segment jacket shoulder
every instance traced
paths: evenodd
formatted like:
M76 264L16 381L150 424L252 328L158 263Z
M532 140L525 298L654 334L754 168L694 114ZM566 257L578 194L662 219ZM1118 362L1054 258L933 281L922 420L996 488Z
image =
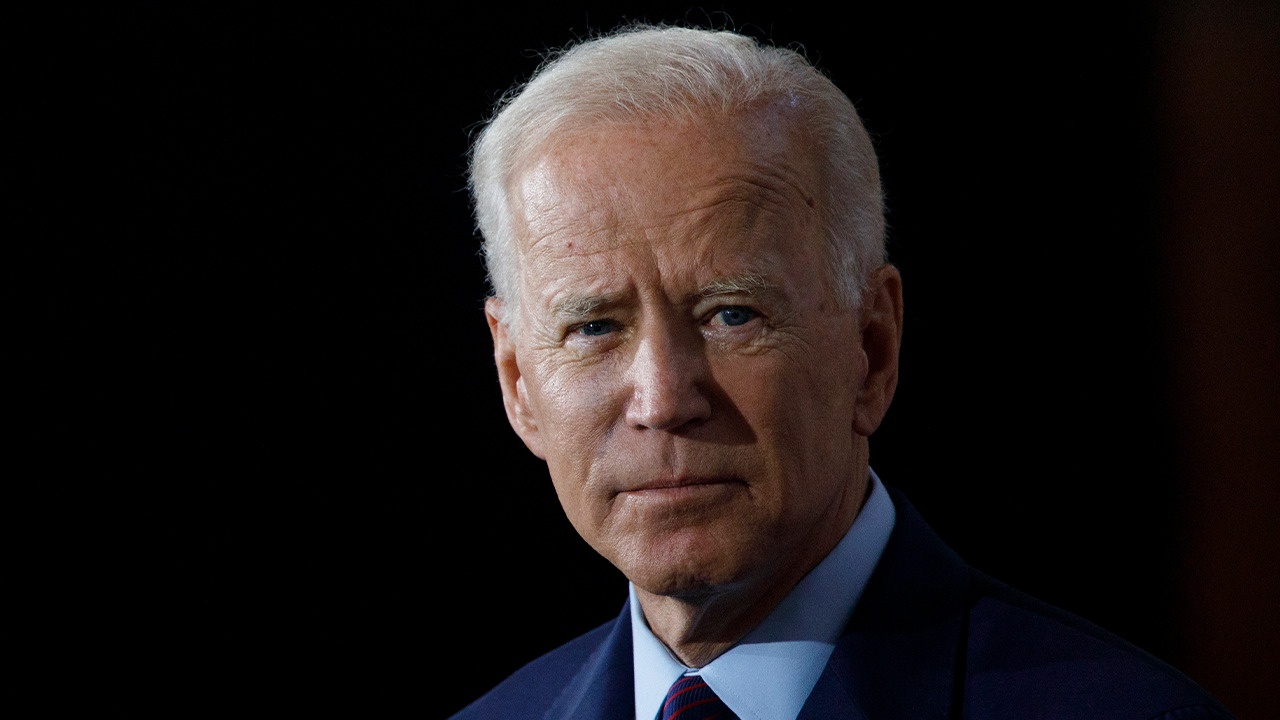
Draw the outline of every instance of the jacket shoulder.
M1215 699L1180 672L1146 652L1083 619L1013 589L974 570L963 661L965 665L965 704L967 717L1131 718L1228 718L1232 717Z
M494 720L505 718L525 720L541 717L551 706L605 640L615 623L610 621L528 663L484 695L453 716L451 720Z

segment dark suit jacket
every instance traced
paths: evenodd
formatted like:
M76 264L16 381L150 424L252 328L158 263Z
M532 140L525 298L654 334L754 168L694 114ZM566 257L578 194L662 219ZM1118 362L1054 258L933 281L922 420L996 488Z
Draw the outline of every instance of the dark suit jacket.
M799 719L854 718L872 720L938 718L1089 718L1131 718L1137 720L1232 717L1212 697L1168 665L1081 619L1026 596L970 568L938 538L909 503L895 491L896 523L889 541L849 623L801 713ZM634 714L630 613L626 607L617 619L530 663L454 717L458 720L505 718L524 720L626 719Z

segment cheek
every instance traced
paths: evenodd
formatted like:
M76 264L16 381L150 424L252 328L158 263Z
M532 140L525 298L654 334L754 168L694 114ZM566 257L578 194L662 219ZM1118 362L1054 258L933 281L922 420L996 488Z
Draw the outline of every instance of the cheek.
M768 360L745 363L722 375L727 379L721 384L740 411L751 420L753 426L785 433L790 429L808 423L812 418L815 403L826 390L818 368L822 361L804 362L776 356Z
M730 391L738 408L755 430L764 450L782 477L828 471L823 465L844 459L844 452L851 446L854 403L854 395L847 373L849 363L814 353L806 362L785 361L769 368L758 367L738 374L742 379Z
M602 451L620 414L620 403L606 373L568 366L561 366L552 372L540 373L532 380L537 390L530 389L530 398L544 439L549 468L557 483L572 480L580 483L586 481L593 461Z

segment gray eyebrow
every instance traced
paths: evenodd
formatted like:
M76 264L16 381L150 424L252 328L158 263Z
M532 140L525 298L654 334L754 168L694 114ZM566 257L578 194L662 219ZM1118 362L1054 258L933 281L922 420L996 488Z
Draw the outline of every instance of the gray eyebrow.
M697 297L712 297L720 295L773 293L779 291L779 286L761 274L748 272L744 274L718 278L704 285L697 293ZM614 292L597 295L570 295L555 302L551 309L554 315L575 318L588 317L603 308L615 306L624 301L626 292Z
M618 304L622 298L622 293L608 293L601 295L577 296L570 296L557 301L552 308L552 312L559 316L582 317L590 315L604 307Z
M698 294L703 297L731 294L747 294L777 291L779 287L764 276L756 273L747 273L741 275L719 278L703 286Z

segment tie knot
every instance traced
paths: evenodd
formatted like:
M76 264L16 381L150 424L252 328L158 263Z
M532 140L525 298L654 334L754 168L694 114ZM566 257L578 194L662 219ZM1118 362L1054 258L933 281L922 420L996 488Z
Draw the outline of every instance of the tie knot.
M738 720L737 716L724 704L700 676L688 675L680 678L671 686L655 720Z

